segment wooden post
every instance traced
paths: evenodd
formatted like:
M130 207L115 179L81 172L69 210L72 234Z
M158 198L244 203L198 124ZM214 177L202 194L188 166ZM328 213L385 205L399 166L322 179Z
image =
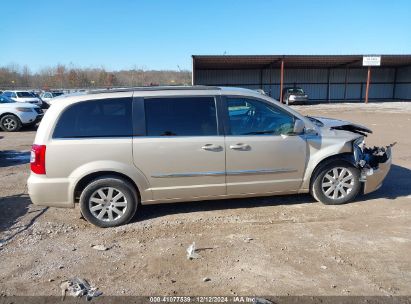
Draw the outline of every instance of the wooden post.
M368 66L367 79L366 87L365 100L366 105L368 102L369 93L369 89L371 74L371 68L372 67Z
M284 70L284 61L282 58L281 62L281 66L280 79L280 102L283 103L283 86Z

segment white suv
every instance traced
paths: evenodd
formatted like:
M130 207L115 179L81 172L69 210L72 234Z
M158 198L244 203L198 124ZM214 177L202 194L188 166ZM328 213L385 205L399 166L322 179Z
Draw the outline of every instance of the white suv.
M58 91L54 91L52 92L43 92L40 96L41 99L48 104L49 104L52 99L59 96L63 95L63 92Z
M343 121L306 117L262 94L247 89L211 87L157 87L99 91L79 96L60 97L46 113L38 129L32 149L31 174L28 180L29 195L34 204L61 207L73 207L78 201L83 216L92 223L101 227L110 227L126 223L134 216L139 204L149 204L299 193L311 193L317 200L327 204L341 204L354 200L359 193L368 193L380 187L391 165L391 148L379 151L365 147L363 141L365 133L371 132L368 128Z
M41 120L43 116L43 112L41 108L35 105L26 103L18 103L4 96L0 95L0 127L3 131L12 132L18 131L22 126L34 125L36 123Z
M32 94L31 92L18 90L12 91L8 90L3 92L3 95L17 102L29 103L34 104L40 106L42 105L42 101L37 97Z

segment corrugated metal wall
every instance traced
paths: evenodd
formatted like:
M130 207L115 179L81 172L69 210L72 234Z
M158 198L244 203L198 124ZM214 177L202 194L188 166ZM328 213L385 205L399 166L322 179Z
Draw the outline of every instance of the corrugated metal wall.
M411 66L409 67L399 68L397 72L397 82L395 92L395 97L399 99L411 99Z
M298 86L303 88L308 93L310 100L327 100L328 94L330 100L359 100L365 98L365 92L367 73L367 68L345 69L346 68L335 69L284 69L284 87L293 86ZM261 70L195 70L195 84L208 85L233 86L243 87L253 89L259 89L261 88L275 98L278 98L280 94L280 69ZM395 96L393 96L394 92L395 68L388 68L372 68L370 89L369 94L369 99L390 99L394 98L411 99L411 67L405 68L399 68L397 72L397 84L395 87ZM330 86L328 91L328 72Z

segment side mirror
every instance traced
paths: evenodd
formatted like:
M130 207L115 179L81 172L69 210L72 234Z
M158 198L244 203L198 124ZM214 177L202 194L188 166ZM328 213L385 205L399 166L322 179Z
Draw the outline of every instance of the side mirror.
M305 126L303 121L299 119L296 119L295 123L294 124L293 133L297 135L300 134L302 134L304 131Z

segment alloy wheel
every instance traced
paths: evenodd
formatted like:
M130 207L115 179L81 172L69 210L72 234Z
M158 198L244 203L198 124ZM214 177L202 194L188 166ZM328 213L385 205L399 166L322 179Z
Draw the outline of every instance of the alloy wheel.
M111 187L104 187L95 191L91 196L89 200L89 209L92 215L96 218L100 220L110 222L115 221L121 218L125 213L127 209L127 200L125 195L119 190L115 188Z
M14 130L17 125L16 121L14 119L10 118L5 118L3 122L3 126L8 130Z
M355 178L352 172L347 168L341 167L337 167L328 171L324 176L321 184L321 188L325 196L333 200L345 198L352 190L355 182Z

